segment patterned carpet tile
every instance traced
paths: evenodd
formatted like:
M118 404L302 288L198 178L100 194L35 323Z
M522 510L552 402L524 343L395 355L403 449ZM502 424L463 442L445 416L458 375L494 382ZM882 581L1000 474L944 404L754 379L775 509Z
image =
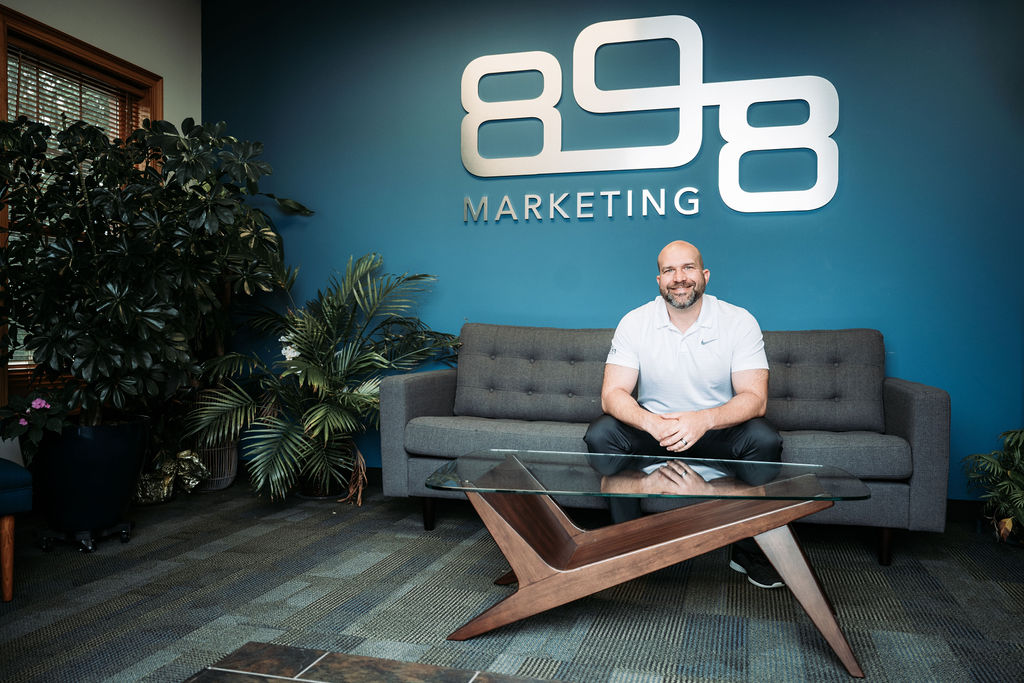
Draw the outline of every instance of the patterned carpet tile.
M437 529L425 533L416 501L386 498L373 490L360 508L329 501L290 500L273 504L256 499L242 484L223 491L181 497L170 503L133 510L136 529L131 542L104 541L89 555L61 545L45 553L33 542L42 522L30 515L18 519L14 601L0 605L0 657L3 681L143 681L230 680L211 676L254 676L245 680L268 680L260 658L310 673L309 653L321 657L316 674L330 681L345 654L350 668L365 665L369 677L397 671L411 681L425 671L479 674L475 682L511 677L540 680L654 683L760 681L850 681L845 670L788 590L760 591L728 567L727 552L718 550L463 642L447 641L447 635L515 589L492 583L509 567L468 503L440 504ZM892 566L878 566L872 530L798 524L797 531L860 664L871 681L1012 681L1024 671L1024 549L996 543L989 532L969 524L953 524L945 534L897 533Z

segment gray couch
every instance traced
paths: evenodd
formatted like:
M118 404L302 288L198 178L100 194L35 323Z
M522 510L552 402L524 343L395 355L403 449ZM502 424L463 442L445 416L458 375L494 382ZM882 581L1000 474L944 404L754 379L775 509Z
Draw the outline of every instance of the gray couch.
M852 328L847 330L763 332L771 372L767 416L783 437L782 461L836 465L863 479L872 493L866 501L845 501L806 520L811 522L873 526L880 529L879 561L889 564L893 529L940 531L944 530L949 452L949 395L943 390L884 375L885 352L880 331ZM461 496L424 487L425 478L448 460L477 449L498 448L585 452L584 434L590 421L601 414L600 395L604 364L613 330L541 328L468 323L463 327L457 367L386 377L381 387L381 440L384 495L423 497L425 529L433 528L433 498ZM602 498L581 498L571 502L581 506L603 506Z

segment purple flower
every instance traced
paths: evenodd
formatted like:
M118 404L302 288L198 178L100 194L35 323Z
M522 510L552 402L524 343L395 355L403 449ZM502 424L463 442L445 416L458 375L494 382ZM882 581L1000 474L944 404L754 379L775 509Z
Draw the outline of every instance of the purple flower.
M24 418L20 418L19 420L19 424L23 426L24 426L28 425L28 421Z
M32 409L37 409L35 410L43 409L47 409L51 407L43 398L35 398L31 404Z

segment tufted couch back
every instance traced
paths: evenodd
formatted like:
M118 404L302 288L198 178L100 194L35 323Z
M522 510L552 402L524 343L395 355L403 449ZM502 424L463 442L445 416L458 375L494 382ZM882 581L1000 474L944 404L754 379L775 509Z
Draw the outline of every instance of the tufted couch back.
M505 419L589 422L601 414L600 393L605 361L614 329L570 329L466 323L461 332L454 415ZM814 331L765 331L764 338L771 373L767 417L781 430L884 431L882 388L884 376L884 348L881 333L873 329Z
M610 329L570 329L510 326L468 323L461 328L454 415L530 420L546 420L570 422L588 422L601 415L600 396L604 365L614 332Z
M763 333L770 371L767 417L779 430L871 431L884 432L883 390L885 352L882 335L879 331L868 329L806 331L767 331Z

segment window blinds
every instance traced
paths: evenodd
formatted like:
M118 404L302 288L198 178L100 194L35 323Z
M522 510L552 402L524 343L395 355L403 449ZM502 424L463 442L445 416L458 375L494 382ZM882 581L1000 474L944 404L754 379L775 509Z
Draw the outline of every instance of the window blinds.
M19 116L26 116L31 120L46 124L55 130L61 129L67 124L80 119L101 128L112 138L126 138L149 113L141 110L139 96L84 73L34 54L20 47L9 44L7 61L8 101L8 119L13 120Z

